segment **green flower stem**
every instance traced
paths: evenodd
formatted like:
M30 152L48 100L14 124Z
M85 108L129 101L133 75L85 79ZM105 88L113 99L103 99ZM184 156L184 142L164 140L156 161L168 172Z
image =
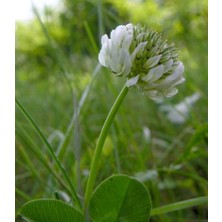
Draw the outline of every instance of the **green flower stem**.
M158 215L175 211L179 210L196 206L203 204L207 204L208 200L208 197L206 196L203 197L195 198L183 201L182 201L167 205L157 208L152 209L151 214L151 216Z
M53 149L50 145L45 137L37 125L31 117L26 111L23 107L19 102L20 101L16 100L16 103L19 108L24 115L28 120L31 125L35 130L42 140L51 156L60 170L72 193L73 200L74 200L80 209L82 208L81 204L74 187L69 177L61 163L55 153Z
M128 90L128 88L125 84L121 91L113 105L106 119L101 131L97 144L93 157L91 165L89 177L87 182L85 198L85 207L87 207L90 199L91 194L93 190L97 173L98 171L100 158L104 143L108 133L108 131L120 106L122 102L127 94Z

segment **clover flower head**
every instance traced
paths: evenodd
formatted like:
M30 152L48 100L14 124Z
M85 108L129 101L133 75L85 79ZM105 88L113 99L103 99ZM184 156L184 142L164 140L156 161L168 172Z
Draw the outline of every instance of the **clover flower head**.
M128 79L126 83L128 87L136 86L138 88L146 95L153 99L161 98L162 96L169 97L175 95L178 91L176 86L184 82L185 80L183 76L184 68L183 63L178 60L178 52L173 44L168 44L167 41L163 41L160 34L139 24L135 26L131 24L117 26L118 27L110 32L110 39L106 34L103 35L101 40L102 46L98 58L101 65L106 67L118 76L122 76Z

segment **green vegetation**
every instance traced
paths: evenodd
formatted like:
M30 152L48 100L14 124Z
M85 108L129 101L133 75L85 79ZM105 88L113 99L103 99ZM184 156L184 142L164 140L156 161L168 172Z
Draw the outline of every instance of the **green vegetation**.
M64 0L63 8L58 11L53 11L47 8L41 16L35 8L35 19L24 23L16 22L16 97L18 101L16 111L16 212L29 200L44 198L54 198L62 200L68 203L76 203L76 191L80 198L84 197L91 161L102 126L111 107L124 84L124 80L115 76L106 69L98 66L98 54L100 47L100 39L103 34L108 33L118 25L130 23L141 23L161 33L163 37L175 43L180 52L181 60L184 64L186 82L178 87L179 92L176 96L157 103L144 96L136 89L130 89L118 112L108 133L100 161L96 182L96 186L113 174L125 174L142 182L149 190L152 201L151 222L200 222L207 221L207 207L206 203L207 189L207 131L207 107L208 103L207 90L207 0L195 0L180 1L150 0L139 1L133 0L91 0L87 1L79 0ZM74 207L75 213L79 214L78 202ZM198 95L196 101L191 101L191 95ZM59 208L61 201L53 203ZM17 216L16 221L25 221ZM71 209L64 204L64 208ZM187 202L180 201L191 200Z

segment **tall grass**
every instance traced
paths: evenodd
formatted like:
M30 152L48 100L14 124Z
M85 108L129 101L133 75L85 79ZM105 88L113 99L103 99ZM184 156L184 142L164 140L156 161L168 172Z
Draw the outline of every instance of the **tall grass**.
M26 111L34 121L45 140L43 144L20 110L16 108L16 207L17 211L27 200L43 197L53 197L55 191L60 190L71 196L69 186L62 177L61 173L47 151L47 146L64 167L79 195L84 196L91 160L102 125L117 95L124 83L106 70L98 66L97 55L99 47L99 38L92 33L93 28L87 20L81 21L87 38L90 43L87 47L91 48L92 54L84 55L77 55L74 60L70 59L62 48L51 35L47 26L35 8L36 22L41 31L41 35L48 41L57 68L50 71L50 65L44 68L49 70L48 75L42 77L38 71L38 64L34 67L32 72L27 68L18 65L16 71L16 96ZM174 42L182 49L181 56L185 66L186 83L179 88L179 93L176 97L156 103L143 96L135 89L130 90L119 111L113 123L106 139L96 184L100 182L113 173L122 173L139 178L150 190L154 208L187 199L206 196L207 194L207 67L205 63L207 59L206 50L202 43L198 43L198 36L193 35L190 39L186 36L177 36ZM173 212L151 217L151 221L178 222L207 221L207 206L203 205ZM173 123L167 116L162 107L167 105L173 107L196 92L200 93L200 99L189 108L189 112L183 123ZM97 9L98 17L99 36L103 34L107 21L118 21L125 23L123 18L104 7L101 1L92 6ZM17 56L22 58L22 51L17 43ZM22 221L19 217L15 221Z

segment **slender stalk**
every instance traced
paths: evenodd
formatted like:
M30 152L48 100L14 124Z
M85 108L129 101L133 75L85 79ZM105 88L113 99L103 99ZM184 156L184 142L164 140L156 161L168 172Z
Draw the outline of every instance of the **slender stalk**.
M24 200L29 201L31 200L31 197L29 196L18 188L16 186L15 188L15 193L24 199Z
M44 155L43 154L34 143L31 138L26 132L21 125L22 124L15 123L19 126L19 130L16 129L16 134L23 142L24 143L28 145L28 147L35 155L39 160L46 168L49 172L50 173L54 176L61 185L71 194L71 192L69 188L67 186L61 179L59 176L51 166L47 157Z
M108 133L108 131L120 106L122 102L127 94L128 90L128 88L125 84L121 91L113 105L105 121L100 134L95 151L93 157L91 165L89 177L87 182L85 198L85 207L87 207L90 199L91 194L93 190L97 173L98 171L100 158L104 143Z
M20 103L16 99L16 103L19 108L32 126L40 137L45 145L46 145L48 151L53 159L60 170L72 193L73 199L77 204L80 209L81 209L81 204L74 187L69 177L61 163L55 153L53 149L50 145L45 137L37 125L31 117L26 111Z
M76 120L76 118L79 118L80 112L81 111L84 104L89 94L92 84L94 81L97 75L98 74L101 67L99 63L98 63L93 72L92 77L89 83L85 88L82 94L78 104L78 108L75 110L72 118L70 121L70 123L66 131L64 139L59 145L58 150L58 157L61 162L66 152L67 146L67 145L69 142L70 136L71 138L73 127L74 129L74 124Z
M207 204L208 200L208 197L206 196L203 197L195 198L183 201L182 201L167 205L157 208L152 209L151 214L151 216L158 215L175 211L179 210L196 206L203 204Z

